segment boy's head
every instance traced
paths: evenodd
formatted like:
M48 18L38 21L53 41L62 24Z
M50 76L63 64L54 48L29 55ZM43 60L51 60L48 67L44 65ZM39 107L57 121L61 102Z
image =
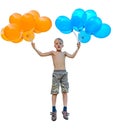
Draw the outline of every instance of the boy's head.
M54 47L55 47L57 51L61 51L64 45L63 44L63 40L60 38L56 38L54 41Z

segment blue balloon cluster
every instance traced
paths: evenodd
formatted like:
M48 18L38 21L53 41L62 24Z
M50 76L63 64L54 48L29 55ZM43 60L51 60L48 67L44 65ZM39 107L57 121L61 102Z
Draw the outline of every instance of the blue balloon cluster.
M66 34L68 34L74 31L77 31L78 33L78 40L83 43L86 43L90 41L92 35L96 37L97 38L104 38L108 36L111 32L111 27L107 23L103 23L101 18L97 16L97 14L94 10L90 9L85 11L83 9L79 8L77 9L75 9L72 13L72 15L70 19L66 16L62 15L63 16L58 16L56 20L55 19L55 24L58 30L63 33Z

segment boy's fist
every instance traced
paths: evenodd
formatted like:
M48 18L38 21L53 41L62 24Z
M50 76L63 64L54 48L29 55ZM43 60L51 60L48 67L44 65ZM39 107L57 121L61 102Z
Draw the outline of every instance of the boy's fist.
M80 48L81 44L79 41L77 44L78 50Z

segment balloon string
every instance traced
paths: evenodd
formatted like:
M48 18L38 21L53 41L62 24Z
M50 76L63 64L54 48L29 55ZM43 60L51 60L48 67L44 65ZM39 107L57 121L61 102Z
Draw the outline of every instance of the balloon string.
M78 43L79 41L77 34L76 34L74 30L73 33L75 36Z
M33 43L33 39L28 40L32 43Z
M33 42L33 40L30 40L30 42Z

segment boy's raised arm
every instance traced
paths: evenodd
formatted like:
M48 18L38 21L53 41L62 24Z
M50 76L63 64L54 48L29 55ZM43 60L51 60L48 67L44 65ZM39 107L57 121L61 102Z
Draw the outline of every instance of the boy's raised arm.
M46 52L44 53L40 51L37 49L36 50L35 43L33 42L31 42L31 44L33 48L38 54L38 55L43 56L49 56L53 54L53 51Z
M81 44L79 41L77 44L77 48L73 54L69 54L68 52L65 52L65 55L70 58L74 58L75 57L77 53L80 48Z

